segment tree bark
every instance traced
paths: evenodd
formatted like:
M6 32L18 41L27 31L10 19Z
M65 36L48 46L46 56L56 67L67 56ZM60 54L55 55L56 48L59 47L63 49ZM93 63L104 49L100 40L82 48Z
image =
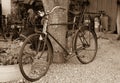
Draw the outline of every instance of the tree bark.
M68 19L68 16L67 11L68 9L69 0L63 0L65 1L61 0L42 0L45 11L49 11L54 7L57 5L64 7L66 9L67 9L67 10L58 9L57 9L52 13L51 13L49 21L49 23L66 23ZM64 46L66 49L66 39L67 25L55 25L47 27L49 28L49 32ZM53 62L58 63L64 63L65 61L64 57L63 57L65 54L62 48L51 38L49 39L51 40L54 50L54 55Z

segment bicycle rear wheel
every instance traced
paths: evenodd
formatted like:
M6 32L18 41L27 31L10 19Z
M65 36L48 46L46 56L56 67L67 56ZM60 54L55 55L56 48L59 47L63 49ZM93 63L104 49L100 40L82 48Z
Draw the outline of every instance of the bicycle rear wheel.
M19 67L22 74L25 79L32 82L35 81L39 80L40 78L46 74L49 68L50 64L52 60L52 48L51 43L47 40L49 39L45 38L44 34L40 33L42 34L34 34L30 35L27 39L26 38L20 50L19 61ZM28 66L27 71L25 68L26 64Z
M81 29L76 32L74 40L73 47L77 56L78 59L81 63L86 64L87 64L93 61L96 55L98 46L97 43L97 37L94 31L89 29L89 27L82 27Z

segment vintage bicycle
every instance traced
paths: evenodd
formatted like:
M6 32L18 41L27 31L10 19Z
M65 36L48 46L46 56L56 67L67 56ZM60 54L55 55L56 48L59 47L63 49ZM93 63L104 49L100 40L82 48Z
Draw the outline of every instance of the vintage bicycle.
M49 68L51 63L52 63L53 55L53 49L52 44L49 38L49 36L54 40L55 40L60 47L64 50L67 55L68 56L64 56L66 60L67 59L70 59L70 57L76 56L81 63L86 64L90 63L91 62L95 59L97 51L98 46L97 43L97 38L96 34L91 26L87 26L82 23L80 22L82 21L77 22L79 21L76 22L76 18L82 18L85 12L85 10L81 13L76 13L72 12L75 16L74 15L74 19L73 23L64 23L52 24L48 24L49 19L49 15L55 11L53 10L60 9L64 10L66 9L60 6L55 6L50 12L46 12L43 16L43 12L40 12L39 10L39 15L42 15L43 19L44 19L43 30L42 32L36 30L36 33L31 35L26 38L20 50L19 57L19 67L22 74L25 79L32 82L38 80L46 74ZM73 27L73 31L71 32L73 36L72 46L72 50L70 51L60 44L58 40L51 35L48 30L48 26L61 25L68 25L70 24L74 25ZM26 65L30 65L30 72L26 71L24 67ZM82 14L81 16L79 15Z

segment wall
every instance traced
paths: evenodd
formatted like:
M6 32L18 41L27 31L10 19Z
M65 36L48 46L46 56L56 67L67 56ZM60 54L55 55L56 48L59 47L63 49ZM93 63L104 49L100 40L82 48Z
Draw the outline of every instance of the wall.
M2 6L2 15L4 15L11 14L11 0L1 0Z
M101 11L105 11L108 16L109 14L110 20L110 25L109 30L114 31L116 30L116 23L117 9L117 0L89 0L90 2L89 11L93 12L97 12L103 10Z

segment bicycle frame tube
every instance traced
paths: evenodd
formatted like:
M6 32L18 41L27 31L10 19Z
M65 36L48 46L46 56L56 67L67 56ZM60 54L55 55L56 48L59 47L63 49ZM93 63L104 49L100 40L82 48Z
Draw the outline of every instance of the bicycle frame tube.
M43 32L45 34L47 34L47 29L48 23L49 19L48 21L48 17L47 15L44 21Z
M76 23L74 23L76 19L77 18L75 18L73 23L67 22L69 23L64 23L50 24L48 23L49 19L49 14L53 12L56 8L62 8L58 6L54 8L50 11L52 12L48 12L50 13L46 14L45 19L43 25L43 32L47 37L48 35L54 39L52 40L56 40L55 41L67 54L68 56L69 54L69 53L65 47L63 46L62 45L59 41L56 41L58 40L54 38L48 31L48 26L53 25L66 25L73 24L73 28L74 27Z
M52 37L53 41L54 39L56 43L67 53L68 56L69 54L69 53L66 48L61 45L59 41L56 40L58 39L55 39L47 30L47 34L51 37Z
M47 37L48 35L52 37L56 42L67 54L68 55L69 54L67 50L66 51L65 47L64 47L57 41L58 40L54 38L48 31L48 25L49 27L48 23L49 19L48 21L48 16L46 16L46 18L44 22L43 31L43 32ZM60 23L61 26L62 25L67 25L67 23ZM59 25L59 24L49 24L52 25Z

